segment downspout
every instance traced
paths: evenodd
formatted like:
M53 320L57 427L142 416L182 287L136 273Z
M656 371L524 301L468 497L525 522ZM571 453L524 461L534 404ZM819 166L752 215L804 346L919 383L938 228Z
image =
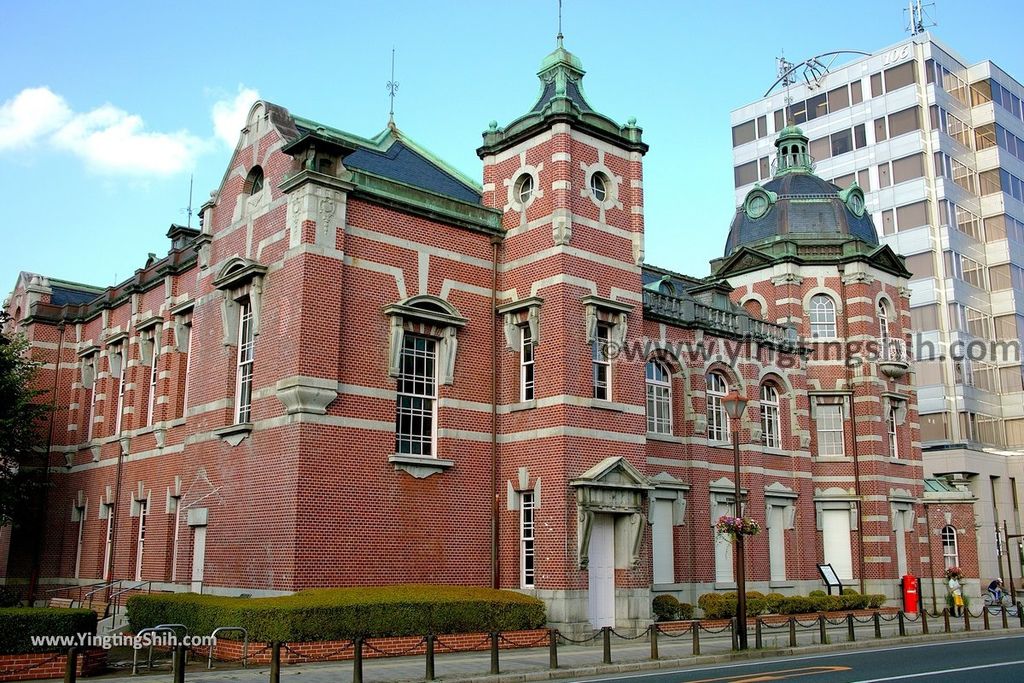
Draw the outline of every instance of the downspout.
M108 567L109 584L114 582L114 571L118 532L118 525L120 518L119 510L120 496L122 484L123 461L128 447L129 437L120 437L124 430L124 418L125 402L121 401L121 417L120 422L121 430L118 434L118 442L119 450L116 468L116 479L113 505L110 512L114 516L111 525L111 536L110 555ZM127 341L126 340L122 364L120 382L124 383L127 379L128 359L129 354ZM122 391L122 386L119 385L118 390Z
M857 500L858 544L859 548L858 569L860 593L865 594L865 573L863 507L863 498L861 484L858 441L857 437L855 391L853 383L852 369L847 359L844 360L847 387L850 392L850 408L852 432L852 452L854 473L855 495ZM849 317L846 313L848 302L846 288L846 283L843 277L846 268L841 263L837 267L840 278L840 292L843 303L843 340L848 342L849 334Z
M937 595L935 569L935 558L933 552L933 547L932 530L930 517L931 511L929 502L923 502L926 519L927 543L929 558L929 569L932 591L932 601L933 607L932 611L937 613Z
M41 570L41 558L47 526L49 491L49 476L51 452L54 436L55 423L57 410L57 400L62 353L65 334L65 325L62 320L58 325L59 339L52 392L51 403L51 410L46 447L42 472L42 505L41 526L34 545L31 574L27 597L28 606L32 606L38 586Z
M497 425L498 357L498 334L499 324L497 306L498 252L501 237L495 236L492 240L491 306L492 316L491 353L491 385L490 389L491 405L491 489L492 493L491 528L491 588L499 588L500 579L498 550L499 516Z

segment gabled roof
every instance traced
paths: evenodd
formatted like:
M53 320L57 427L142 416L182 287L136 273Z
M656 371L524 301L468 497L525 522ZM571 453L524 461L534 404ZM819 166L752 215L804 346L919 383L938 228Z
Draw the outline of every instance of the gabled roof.
M482 189L478 184L410 138L392 124L372 138L365 138L301 117L293 116L299 135L314 133L322 137L334 138L356 150L342 160L346 167L364 171L411 186L471 203L480 204Z

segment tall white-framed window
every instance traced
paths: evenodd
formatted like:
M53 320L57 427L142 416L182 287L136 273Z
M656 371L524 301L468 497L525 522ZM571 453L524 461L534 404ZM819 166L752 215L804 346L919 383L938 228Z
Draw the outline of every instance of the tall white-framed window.
M434 339L405 333L400 360L400 371L397 381L396 414L396 453L416 456L435 457L437 387L436 376L437 346Z
M137 582L142 580L142 573L146 522L148 514L148 499L142 499L137 501L139 514L138 517L138 525L136 549L135 578Z
M723 376L718 373L709 373L706 382L707 433L709 441L720 442L726 442L730 441L729 419L723 404L723 399L727 392L727 385Z
M107 523L105 538L105 546L103 558L103 565L102 572L104 581L109 581L112 574L111 559L113 540L114 505L110 503L102 503L105 514Z
M610 355L611 325L599 322L596 328L596 334L592 349L593 398L601 400L611 400L611 368Z
M149 380L149 388L146 426L152 426L153 422L155 409L158 379L158 364L160 352L159 346L160 341L154 332L153 346Z
M535 371L534 346L532 332L529 325L520 326L521 340L520 369L520 401L532 401L535 397Z
M181 416L185 417L187 412L189 396L190 384L191 367L193 352L193 342L192 325L190 323L184 326L185 334L187 334L186 354L183 383Z
M535 584L535 550L534 546L535 514L535 495L533 491L525 491L520 494L520 534L521 556L521 588L533 588Z
M889 331L889 317L888 306L884 300L879 300L877 310L877 317L879 325L879 338L883 341L888 340L890 336Z
M251 421L252 394L254 351L254 335L252 307L248 299L240 301L236 380L235 405L235 424L247 423Z
M85 522L87 518L87 508L84 502L80 504L76 504L73 510L73 520L77 522L77 533L75 559L74 578L80 578L81 570L82 545L83 541Z
M944 567L948 569L949 567L959 566L958 550L956 529L950 525L945 525L941 531L941 539L942 543Z
M889 407L886 421L889 451L890 458L899 458L898 443L897 420L896 407Z
M779 392L770 382L761 385L760 408L761 416L762 438L764 445L769 448L781 448L781 425Z
M671 374L665 364L656 360L647 361L646 368L647 431L652 433L665 434L672 434L671 397Z
M816 405L816 427L819 456L844 456L844 423L842 405L828 404Z
M119 435L121 432L125 392L125 377L127 369L127 353L123 344L121 348L117 353L120 357L119 366L119 370L117 378L118 386L118 395L116 405L114 436Z
M811 338L833 338L837 336L836 325L836 311L835 304L832 298L824 294L817 294L810 299L809 317L811 334Z
M88 362L91 366L92 381L90 391L87 417L86 422L86 440L91 441L93 437L96 412L96 398L98 391L98 381L97 376L98 360L98 356L94 355Z

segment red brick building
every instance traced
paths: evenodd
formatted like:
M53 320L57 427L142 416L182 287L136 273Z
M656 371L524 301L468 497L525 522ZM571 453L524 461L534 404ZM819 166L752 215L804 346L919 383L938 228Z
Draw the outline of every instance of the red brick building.
M592 108L583 91L581 62L559 43L540 68L541 95L527 114L482 136L483 185L464 177L392 126L369 140L302 118L266 101L253 106L222 184L203 207L200 231L172 225L168 256L151 260L128 281L103 290L23 273L7 304L43 366L41 384L58 387L51 453L51 481L39 562L34 562L32 529L2 530L0 574L11 584L37 573L41 584L149 581L157 589L260 595L324 586L430 582L519 588L546 599L555 626L638 625L649 620L651 595L668 591L692 603L700 593L734 588L733 546L713 532L718 517L734 510L731 429L721 399L733 388L750 400L740 427L744 511L767 528L748 542L748 587L793 594L820 587L816 564L829 561L854 588L896 596L898 575L942 573L933 546L958 509L955 495L925 516L916 404L906 352L909 318L904 260L879 243L859 187L840 189L813 176L800 130L782 131L775 178L748 195L709 278L689 278L644 262L643 163L647 146L634 119L621 126ZM960 537L961 566L972 573L969 533Z

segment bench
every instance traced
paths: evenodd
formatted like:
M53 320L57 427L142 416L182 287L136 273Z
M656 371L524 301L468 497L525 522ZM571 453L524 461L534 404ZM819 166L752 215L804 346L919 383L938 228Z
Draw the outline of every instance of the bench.
M47 607L58 608L74 608L74 601L69 598L50 598L47 603Z

